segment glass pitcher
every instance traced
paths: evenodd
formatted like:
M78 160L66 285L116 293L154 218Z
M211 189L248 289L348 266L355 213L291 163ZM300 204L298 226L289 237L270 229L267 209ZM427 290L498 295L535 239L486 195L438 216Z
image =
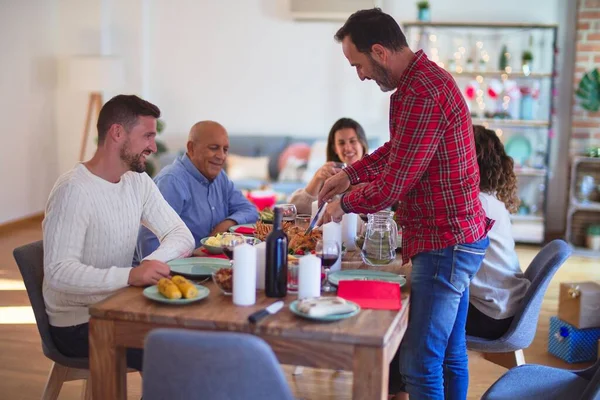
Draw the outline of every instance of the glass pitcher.
M395 260L396 254L398 231L397 225L393 218L394 213L391 211L380 211L376 213L368 215L368 221L365 230L365 236L361 254L362 259L367 265L374 266L381 266L386 265Z

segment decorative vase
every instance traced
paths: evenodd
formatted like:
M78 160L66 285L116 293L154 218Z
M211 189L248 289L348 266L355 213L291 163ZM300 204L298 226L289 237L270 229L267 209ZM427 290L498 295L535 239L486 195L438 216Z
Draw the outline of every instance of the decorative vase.
M450 59L448 62L447 66L447 70L451 72L455 72L456 70L456 63L454 59Z
M419 8L418 11L418 20L424 22L429 22L430 20L430 9L428 8Z
M530 61L524 60L522 62L522 71L525 76L529 76L531 72L531 70Z
M474 68L473 61L469 59L466 64L466 69L465 67L466 72L473 72L474 70Z
M600 235L587 235L586 238L586 244L589 249L596 251L600 251Z
M533 112L534 100L530 88L526 87L523 87L520 89L521 93L521 97L519 117L522 120L533 120Z
M485 72L487 69L487 64L485 60L481 59L480 58L479 63L478 71L483 72Z

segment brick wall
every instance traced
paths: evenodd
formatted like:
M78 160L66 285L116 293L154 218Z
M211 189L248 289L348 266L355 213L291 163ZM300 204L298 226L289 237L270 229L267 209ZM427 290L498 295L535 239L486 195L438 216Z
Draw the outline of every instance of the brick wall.
M600 0L579 0L577 14L577 31L574 80L575 90L576 90L583 75L594 68L600 68ZM592 113L582 109L578 104L578 100L574 96L572 120L571 154L579 154L585 151L589 147L596 146L600 146L600 112Z

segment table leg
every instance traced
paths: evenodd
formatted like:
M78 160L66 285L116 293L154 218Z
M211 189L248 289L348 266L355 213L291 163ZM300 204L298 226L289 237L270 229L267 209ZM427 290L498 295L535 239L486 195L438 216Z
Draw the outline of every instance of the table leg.
M388 397L388 386L389 364L386 362L383 348L356 346L354 351L353 368L353 391L352 400L377 400L375 399L386 400Z
M126 389L126 375L127 371L126 362L126 352L124 347L117 347L115 337L115 327L113 321L91 318L89 328L90 364L90 370L93 399L103 399L126 400L127 396Z

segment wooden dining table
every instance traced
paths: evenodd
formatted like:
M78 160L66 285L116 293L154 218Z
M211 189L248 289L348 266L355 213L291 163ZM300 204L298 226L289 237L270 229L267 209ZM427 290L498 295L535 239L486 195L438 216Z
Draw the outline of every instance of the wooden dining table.
M287 306L298 297L289 293L284 299L286 306L280 311L254 324L248 322L248 316L279 299L267 298L263 291L257 291L256 305L244 307L234 305L231 296L226 296L210 281L203 284L210 289L210 295L205 299L183 306L170 305L155 302L144 297L141 288L129 287L90 307L90 368L93 399L126 399L126 348L143 348L146 335L152 330L158 328L175 328L208 331L223 331L253 334L266 341L282 364L328 369L353 371L352 399L387 399L389 365L400 344L408 323L409 295L409 283L402 288L402 308L398 311L364 309L354 317L331 323L320 323L295 316ZM347 252L342 263L342 269L364 269L371 268L363 263L358 252ZM399 254L395 261L377 269L409 276L409 266L402 266Z

